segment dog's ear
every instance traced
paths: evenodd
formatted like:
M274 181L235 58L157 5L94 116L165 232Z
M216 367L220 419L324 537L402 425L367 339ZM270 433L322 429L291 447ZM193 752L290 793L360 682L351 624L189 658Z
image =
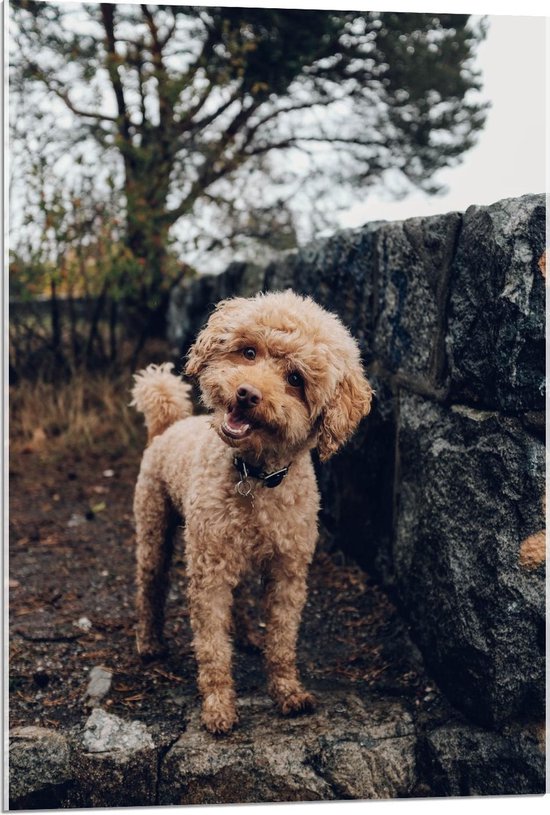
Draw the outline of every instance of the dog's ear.
M317 445L321 461L326 461L345 443L355 430L361 419L370 412L373 393L371 386L365 377L360 365L356 364L348 371L340 382L331 401L324 409L322 413L318 436Z
M237 300L241 298L235 298L221 301L211 315L207 323L198 335L194 343L188 352L185 370L185 374L191 377L197 376L202 372L216 352L222 349L231 334L231 315L237 311L239 307Z
M210 358L215 351L219 344L219 342L210 320L207 324L199 333L194 343L189 350L187 356L187 360L184 371L187 376L193 377L198 376L207 365Z

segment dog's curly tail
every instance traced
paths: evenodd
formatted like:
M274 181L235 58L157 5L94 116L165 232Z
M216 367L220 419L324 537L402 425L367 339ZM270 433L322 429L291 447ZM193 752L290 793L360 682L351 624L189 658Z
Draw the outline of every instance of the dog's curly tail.
M148 432L148 442L165 430L176 421L186 418L192 414L192 404L189 394L192 387L171 373L174 366L171 362L159 365L151 364L141 371L134 375L135 383L131 391L133 398L130 405L134 406L145 415L145 422Z

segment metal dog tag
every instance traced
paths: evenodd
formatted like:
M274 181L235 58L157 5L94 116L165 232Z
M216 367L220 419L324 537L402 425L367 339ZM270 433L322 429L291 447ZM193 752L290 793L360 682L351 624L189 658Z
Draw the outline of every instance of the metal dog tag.
M253 486L250 480L246 477L247 478L242 479L237 483L235 488L238 494L244 497L248 497L253 492Z

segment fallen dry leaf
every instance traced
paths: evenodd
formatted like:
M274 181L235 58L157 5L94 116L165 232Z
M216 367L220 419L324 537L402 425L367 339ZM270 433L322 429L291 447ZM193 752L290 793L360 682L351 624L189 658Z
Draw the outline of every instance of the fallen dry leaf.
M59 534L53 533L43 538L41 538L40 541L41 544L47 546L56 546L62 544L62 540L60 538Z

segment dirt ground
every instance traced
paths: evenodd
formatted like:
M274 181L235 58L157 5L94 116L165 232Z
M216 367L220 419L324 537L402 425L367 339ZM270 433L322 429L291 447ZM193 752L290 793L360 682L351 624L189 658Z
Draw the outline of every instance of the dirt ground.
M141 450L100 448L87 453L53 453L39 447L33 451L12 453L10 464L10 725L73 726L83 722L88 714L84 698L91 668L101 665L113 670L113 682L101 705L121 716L177 730L185 706L198 704L185 593L185 568L181 541L175 552L167 616L168 658L143 666L136 655L134 635L134 533L132 517L132 496ZM381 694L407 699L418 715L449 717L435 684L426 676L421 661L393 604L369 576L337 552L329 554L320 548L311 569L309 595L301 632L299 661L304 681L315 689L335 684L352 687L363 695ZM235 670L238 692L253 692L265 686L260 652L243 641L236 649ZM240 604L250 629L261 635L261 626L254 622L248 605Z

